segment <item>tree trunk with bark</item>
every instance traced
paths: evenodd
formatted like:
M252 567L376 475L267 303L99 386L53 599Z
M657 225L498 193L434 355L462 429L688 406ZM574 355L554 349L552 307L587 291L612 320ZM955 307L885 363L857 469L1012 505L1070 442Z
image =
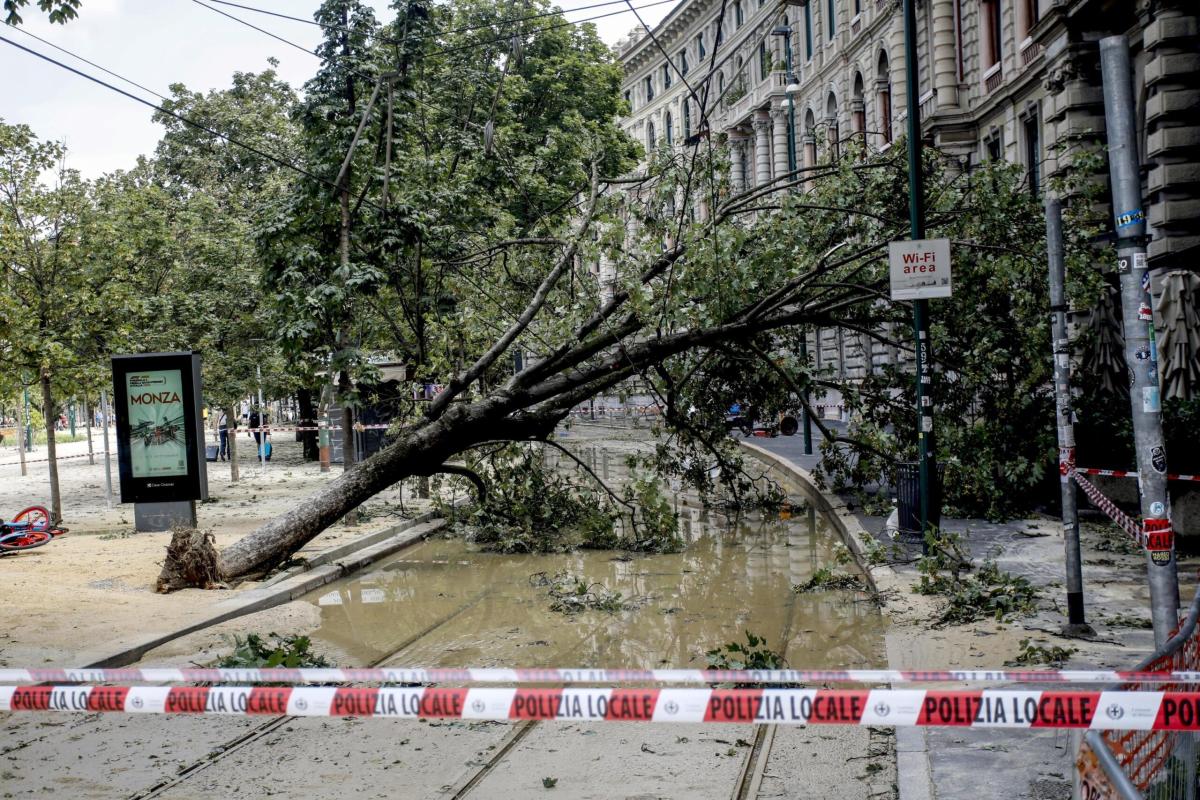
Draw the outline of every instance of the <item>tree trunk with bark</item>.
M202 573L210 584L215 577L222 582L229 582L269 571L361 503L405 478L437 471L437 467L455 454L492 439L499 433L508 438L523 439L548 436L559 418L538 417L516 421L503 419L505 410L497 400L489 399L466 406L454 406L439 418L401 434L397 441L345 473L288 513L273 520L219 553L209 548L202 548L193 553L176 552L176 557L164 563L158 583L166 591L196 584L188 582L191 576ZM185 542L177 546L186 549Z
M85 422L87 437L89 465L95 465L94 454L94 448L92 438L92 422L94 413L94 409L89 401L85 400L84 406L85 408Z
M56 457L56 450L55 425L58 415L53 401L50 370L43 366L40 376L43 404L43 408L47 437L47 457L48 461L51 511L51 515L55 523L62 521L62 506Z
M20 473L22 477L27 476L26 451L26 433L28 425L24 403L18 397L17 410L17 428L16 435L18 448L20 467Z

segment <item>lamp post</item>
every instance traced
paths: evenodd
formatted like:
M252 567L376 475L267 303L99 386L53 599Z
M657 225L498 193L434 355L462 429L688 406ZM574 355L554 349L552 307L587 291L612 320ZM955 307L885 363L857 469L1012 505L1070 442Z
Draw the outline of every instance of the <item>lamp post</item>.
M793 180L798 169L795 136L795 118L794 97L800 88L793 71L793 64L791 42L791 29L789 25L784 24L772 29L772 35L783 37L785 56L785 64L787 84L785 88L787 115L787 150L789 175ZM812 455L812 433L809 412L809 395L806 387L803 397L803 406L801 410L804 450L804 455ZM807 347L807 333L801 337L800 350L801 359L807 367L808 358Z

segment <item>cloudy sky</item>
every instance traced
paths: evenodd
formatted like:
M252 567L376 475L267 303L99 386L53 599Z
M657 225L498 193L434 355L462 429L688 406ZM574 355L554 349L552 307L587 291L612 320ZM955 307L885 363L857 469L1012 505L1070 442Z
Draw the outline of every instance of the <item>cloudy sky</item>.
M26 31L166 96L171 83L182 83L195 90L226 87L233 71L257 71L266 67L269 56L280 60L279 75L297 87L310 77L318 63L316 59L214 12L192 0L84 0L79 18L65 25L50 25L32 2L20 30L0 25L0 36L103 78L153 102L156 97L120 82L28 36ZM0 73L6 77L0 100L0 117L6 122L28 124L41 138L65 140L69 149L69 164L88 177L132 165L138 154L152 152L161 130L150 121L152 110L0 41ZM598 3L604 0L566 0L559 4L572 20L627 9L622 13L594 21L603 39L611 45L639 24L623 3L570 13L570 9ZM310 49L321 38L318 27L226 7L216 6ZM320 0L238 0L241 4L310 19ZM655 25L673 6L664 2L639 11L647 24ZM387 0L368 0L384 21L392 19ZM633 0L636 7L653 0Z

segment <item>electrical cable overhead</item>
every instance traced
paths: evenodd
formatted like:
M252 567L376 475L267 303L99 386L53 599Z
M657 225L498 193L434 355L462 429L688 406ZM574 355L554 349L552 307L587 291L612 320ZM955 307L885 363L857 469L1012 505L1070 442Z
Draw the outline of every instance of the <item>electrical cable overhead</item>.
M570 9L562 9L523 16L501 18L489 23L435 31L435 34L447 34L468 32L513 24L525 21L561 15L610 6L624 4L626 0L607 0ZM342 27L286 14L226 0L212 0L212 2L227 6L332 30L345 31ZM379 34L370 34L371 37L388 44L399 45L401 42ZM669 3L676 3L680 0L661 0L661 2L653 2L637 7L644 8ZM575 24L601 18L610 14L606 14L569 22ZM623 10L617 13L627 13Z
M172 101L173 99L130 79L124 77L104 67L60 46L55 44L32 33L24 27L12 26L17 30L31 37L41 43L93 67L115 78L168 102Z
M199 0L191 0L195 3L209 10L247 26L282 43L298 49L311 55L316 55L315 53L299 44L290 41L252 23L234 16L226 12L202 2Z
M52 57L22 45L0 34L0 41L110 90L136 102L175 119L189 126L255 154L279 166L338 190L337 185L287 160L271 154L253 145L246 143L235 137L218 131L186 116L145 99L103 80L64 63ZM104 71L131 84L135 83L109 70ZM76 58L84 59L62 48L57 48Z

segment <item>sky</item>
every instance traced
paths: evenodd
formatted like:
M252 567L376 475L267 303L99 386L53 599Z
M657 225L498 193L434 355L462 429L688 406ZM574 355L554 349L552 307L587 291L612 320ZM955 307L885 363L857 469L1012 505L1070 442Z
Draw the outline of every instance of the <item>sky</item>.
M83 0L80 17L64 25L51 25L32 1L22 15L26 21L18 30L0 24L0 36L101 78L157 103L155 96L123 83L28 36L24 30L168 97L170 85L177 82L200 91L227 87L234 71L262 71L271 56L279 60L279 75L297 88L318 68L317 59L214 12L192 0ZM0 96L0 118L9 124L28 124L40 138L64 141L68 148L68 164L89 178L133 166L139 154L152 153L162 129L151 121L151 109L0 41L0 74L6 76ZM623 13L594 21L601 37L611 46L639 24L625 4L569 13L571 9L594 4L603 0L564 0L559 3L571 20L626 9ZM321 39L319 27L227 7L215 6L310 49ZM320 0L237 0L241 4L310 19ZM653 27L673 7L670 2L639 10L645 22ZM382 21L393 19L386 0L367 0ZM636 7L649 0L633 0Z

